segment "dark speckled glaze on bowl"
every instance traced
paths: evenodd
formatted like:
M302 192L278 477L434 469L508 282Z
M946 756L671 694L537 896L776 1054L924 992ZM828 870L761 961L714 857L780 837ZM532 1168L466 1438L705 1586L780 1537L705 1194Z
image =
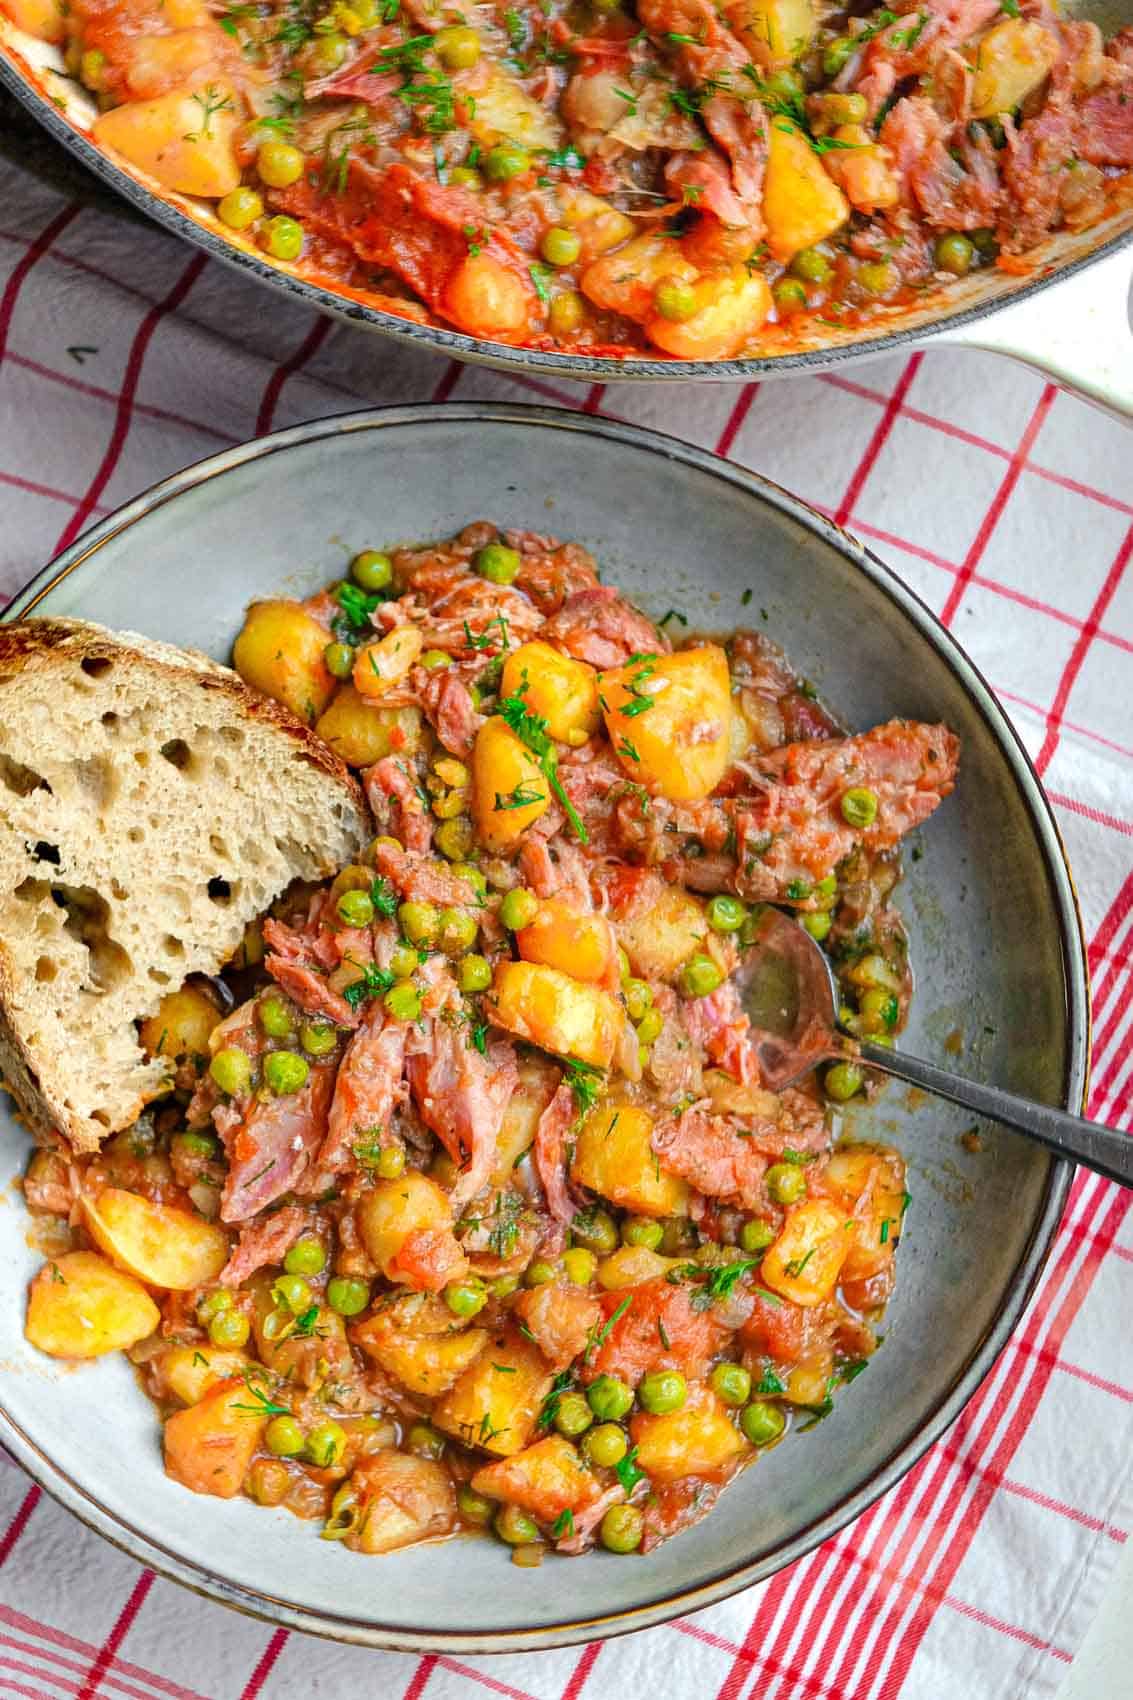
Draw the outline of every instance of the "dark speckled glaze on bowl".
M1070 878L1048 805L1007 719L961 649L907 589L857 543L771 483L654 433L555 410L478 404L371 411L306 425L224 453L168 480L93 529L25 591L10 611L81 615L227 656L244 604L257 595L308 592L339 571L353 549L449 533L477 516L555 532L591 547L604 572L656 617L676 606L703 630L762 622L844 716L862 727L896 714L948 721L964 745L958 790L922 832L901 893L918 981L908 1048L942 1060L959 1032L965 1069L1051 1103L1080 1107L1088 1068L1088 1008L1082 944ZM189 1496L161 1472L157 1424L122 1358L67 1371L32 1352L21 1337L25 1283L34 1266L19 1208L0 1211L0 1434L29 1470L72 1511L147 1564L215 1598L277 1622L367 1645L483 1652L556 1645L645 1626L705 1605L774 1572L838 1530L901 1476L964 1406L1016 1322L1051 1244L1071 1170L1002 1128L989 1129L980 1155L959 1145L967 1117L934 1101L913 1108L896 1086L848 1119L852 1135L896 1140L909 1158L912 1202L883 1349L822 1425L765 1456L732 1486L705 1520L646 1559L593 1558L517 1571L503 1546L460 1540L382 1558L356 1557L283 1512ZM13 1122L4 1141L0 1185L10 1189L26 1158L24 1136Z

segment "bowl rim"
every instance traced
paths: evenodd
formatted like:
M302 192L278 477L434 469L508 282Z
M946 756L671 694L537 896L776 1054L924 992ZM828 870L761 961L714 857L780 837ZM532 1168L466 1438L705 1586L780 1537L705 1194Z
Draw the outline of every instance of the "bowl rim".
M32 613L47 594L122 533L178 496L245 464L307 444L352 433L405 426L497 423L594 435L697 469L778 510L833 548L905 614L952 672L1007 760L1036 834L1059 927L1067 1050L1061 1094L1067 1108L1084 1109L1089 1082L1090 1016L1088 965L1076 890L1057 822L1023 743L982 675L947 628L895 572L850 534L769 479L661 432L560 408L512 403L458 402L369 408L307 422L219 452L165 478L93 526L33 578L0 615L3 624ZM539 1627L484 1631L405 1630L350 1616L302 1608L269 1593L231 1584L206 1563L185 1558L106 1509L0 1406L0 1438L34 1480L68 1511L132 1558L196 1593L277 1626L366 1647L417 1653L494 1653L542 1650L630 1633L712 1605L794 1563L849 1524L906 1474L960 1413L987 1376L1028 1302L1050 1253L1067 1197L1075 1165L1051 1157L1040 1205L994 1320L914 1435L888 1457L862 1485L761 1558L730 1566L696 1585L616 1612Z

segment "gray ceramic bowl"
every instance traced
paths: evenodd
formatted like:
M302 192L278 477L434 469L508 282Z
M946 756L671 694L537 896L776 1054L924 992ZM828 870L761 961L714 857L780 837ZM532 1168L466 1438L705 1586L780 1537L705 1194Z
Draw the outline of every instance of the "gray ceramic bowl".
M1088 1010L1082 946L1069 873L1040 787L1000 708L958 646L905 588L857 544L781 490L706 454L651 433L563 412L479 404L366 412L298 428L222 454L162 484L85 535L9 611L81 615L227 656L244 604L256 595L313 590L361 546L447 534L476 516L552 531L590 546L606 574L657 617L677 606L701 629L762 621L849 720L864 727L894 714L946 720L963 739L959 790L922 833L923 859L909 862L902 900L919 982L907 1045L942 1059L947 1036L959 1031L972 1072L1051 1103L1079 1106L1087 1073ZM906 1470L970 1397L1019 1315L1050 1245L1070 1171L1003 1129L991 1129L979 1156L961 1148L962 1113L929 1101L912 1110L894 1087L851 1120L854 1134L898 1140L909 1158L913 1198L883 1350L825 1423L766 1456L733 1486L706 1520L646 1559L595 1558L517 1571L502 1546L456 1541L379 1559L355 1557L283 1512L189 1496L162 1474L156 1420L121 1358L69 1370L36 1355L21 1338L25 1283L36 1265L18 1206L0 1211L0 1353L4 1439L29 1470L72 1511L145 1562L220 1599L281 1623L375 1646L491 1651L555 1645L643 1626L707 1604L772 1573L839 1529ZM0 1158L0 1185L10 1189L26 1158L26 1137L10 1120Z

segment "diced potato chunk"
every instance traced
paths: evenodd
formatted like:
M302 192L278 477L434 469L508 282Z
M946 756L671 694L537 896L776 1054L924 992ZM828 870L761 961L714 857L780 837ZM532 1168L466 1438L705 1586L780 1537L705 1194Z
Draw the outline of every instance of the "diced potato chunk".
M648 979L673 980L691 955L701 947L709 932L702 903L678 885L666 885L664 892L650 909L615 922L619 943L626 952L634 973Z
M598 1263L597 1278L600 1285L609 1292L636 1286L665 1274L683 1260L667 1258L646 1247L624 1245Z
M366 700L379 698L404 681L421 652L423 641L420 628L413 624L403 624L388 632L380 639L359 649L351 677L355 688Z
M575 980L557 969L521 961L497 964L493 988L493 1018L508 1031L560 1056L571 1057L603 1069L610 1067L624 1023L622 1005L604 989Z
M600 914L582 914L563 899L553 897L543 900L532 924L516 933L516 943L522 959L559 969L577 980L608 983L616 961L616 942L609 922Z
M580 278L581 291L596 305L643 323L654 316L653 288L662 278L669 277L694 283L699 269L682 253L678 244L669 236L644 234L590 264Z
M593 734L599 723L597 673L590 666L539 641L522 644L508 655L501 674L500 695L504 697L520 694L531 712L546 719L551 738L580 745Z
M497 853L513 848L526 829L546 811L550 799L549 785L536 758L501 717L492 716L478 730L473 751L471 808L477 835L487 850Z
M632 237L635 228L633 220L603 199L582 188L561 187L559 192L560 222L575 231L582 243L580 258L586 264Z
M729 738L732 714L729 671L726 654L717 644L706 645L631 663L600 675L606 730L625 773L647 790L678 802L706 798L725 775L729 757ZM649 708L639 708L645 698L651 699Z
M220 1019L220 1012L213 1000L195 986L187 985L179 990L168 994L162 999L155 1014L141 1023L139 1029L139 1040L147 1055L163 1057L173 1062L189 1057L209 1055L209 1036Z
M530 301L528 292L515 272L489 252L468 255L458 263L447 280L442 296L442 310L461 328L472 334L487 337L505 337L522 331L527 325Z
M833 1293L854 1238L854 1228L846 1210L823 1198L812 1198L790 1209L778 1237L767 1253L761 1266L760 1279L765 1286L802 1307L811 1307L821 1303Z
M161 1356L159 1367L162 1380L171 1392L186 1405L194 1405L219 1382L241 1376L249 1361L244 1353L207 1347L182 1346L173 1348Z
M636 1462L654 1481L665 1482L691 1475L711 1477L722 1474L748 1447L744 1437L731 1421L721 1401L704 1385L690 1386L687 1402L678 1412L657 1416L641 1413L631 1419L630 1432L638 1451Z
M423 725L421 711L413 706L385 707L365 699L352 684L345 684L336 694L317 722L315 730L339 757L350 766L366 767L392 753L411 755L422 745Z
M509 1332L491 1339L479 1357L433 1407L432 1422L468 1445L479 1447L500 1456L509 1456L523 1449L530 1437L553 1378L541 1351L518 1334Z
M882 1270L891 1260L902 1231L906 1202L904 1162L899 1153L887 1147L843 1146L832 1155L823 1179L847 1203L847 1214L854 1217L854 1234L842 1271L842 1278L849 1281L866 1279Z
M810 45L815 29L815 16L812 0L734 0L723 10L756 63L766 69L777 69L796 62Z
M197 1403L169 1417L164 1428L164 1453L166 1473L193 1492L231 1499L238 1494L265 1428L265 1418L256 1414L256 1403L243 1379L221 1381Z
M590 1113L579 1130L571 1172L574 1180L620 1207L639 1214L660 1217L689 1213L689 1195L686 1181L663 1170L650 1145L654 1119L643 1107L609 1101Z
M49 1262L39 1271L30 1286L25 1334L31 1344L51 1356L63 1358L91 1358L130 1347L153 1332L160 1322L160 1311L139 1282L94 1252L74 1251Z
M971 111L974 118L985 118L1012 111L1043 82L1059 59L1061 47L1057 36L1038 22L1015 17L1004 19L981 38L976 48Z
M833 131L833 139L845 144L845 150L832 152L827 159L827 169L840 185L856 210L868 213L894 206L900 199L900 183L890 166L888 151L876 143L871 132L862 124L842 124Z
M236 100L228 86L212 84L194 94L179 90L149 100L117 106L97 117L92 133L97 142L121 155L128 163L152 177L166 189L208 199L220 199L240 184L240 172L234 145L240 121Z
M782 1108L779 1097L764 1089L740 1082L723 1070L711 1069L704 1072L703 1085L715 1113L753 1119L779 1120Z
M327 631L296 602L282 599L252 603L233 648L233 665L248 685L283 704L309 725L314 725L330 701L336 682L325 666L324 654L328 641Z
M453 1217L448 1197L432 1179L415 1170L407 1170L399 1179L379 1181L362 1199L357 1208L358 1229L367 1250L386 1278L423 1290L436 1290L467 1271L467 1262L452 1233Z
M27 34L47 42L58 43L64 39L63 10L57 0L5 0L4 9L14 25Z
M428 1539L436 1539L451 1532L456 1524L456 1503L452 1482L442 1463L392 1450L382 1450L360 1461L342 1492L351 1526L343 1544L363 1554L382 1554Z
M645 320L645 332L651 342L676 358L688 360L720 360L734 357L767 320L773 301L766 277L740 264L702 275L693 286L695 310L686 320L674 321L652 312Z
M168 1290L189 1290L216 1279L229 1256L229 1237L221 1228L181 1210L153 1203L135 1193L107 1187L96 1196L82 1199L83 1222L102 1251L121 1267L149 1285Z
M483 1466L472 1478L472 1489L476 1492L517 1505L544 1523L553 1523L565 1511L580 1512L599 1497L601 1489L593 1473L586 1468L576 1447L562 1435L552 1434L510 1458Z
M562 130L551 108L530 96L519 82L498 66L482 61L476 72L475 87L469 85L466 122L471 135L485 148L502 139L521 143L525 148L555 150L561 142Z
M787 1376L785 1398L792 1404L810 1407L822 1405L830 1390L830 1383L833 1370L833 1351L829 1348L823 1348L813 1353L796 1365Z
M129 97L134 100L147 100L200 83L217 70L216 60L223 52L213 28L206 26L173 29L161 34L143 34L131 43L126 75Z
M851 213L848 202L799 128L782 116L768 121L768 157L763 207L767 228L767 243L774 258L785 265L797 253L824 240L845 223Z
M396 1298L391 1304L382 1305L352 1330L352 1340L411 1392L433 1398L446 1391L477 1356L489 1337L485 1330L462 1325L438 1298L422 1294Z
M601 1327L603 1314L598 1302L583 1288L572 1283L550 1282L521 1291L515 1298L512 1314L525 1328L525 1339L529 1334L554 1370L562 1370L583 1350Z

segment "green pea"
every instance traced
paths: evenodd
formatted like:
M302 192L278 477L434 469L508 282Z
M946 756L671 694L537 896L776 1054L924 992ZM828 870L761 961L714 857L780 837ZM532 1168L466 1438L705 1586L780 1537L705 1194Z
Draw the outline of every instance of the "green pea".
M799 72L792 68L784 67L770 72L762 79L761 90L766 90L767 94L784 102L793 102L805 93L805 85Z
M489 582L502 585L510 585L518 575L521 563L519 552L500 543L492 543L481 548L474 557L474 567Z
M639 1216L626 1218L621 1225L621 1237L624 1244L653 1250L657 1250L661 1243L664 1231L661 1223L654 1219Z
M395 1020L412 1021L417 1019L421 1011L421 996L415 985L410 980L400 982L385 993L383 1000L384 1007Z
M875 792L865 787L853 787L843 793L840 802L841 813L848 824L856 829L863 830L871 826L877 817L879 801Z
M789 315L806 310L809 304L806 288L800 280L794 277L784 276L775 283L772 292L776 306L781 314Z
M237 230L246 230L263 215L264 207L262 199L258 193L250 188L241 186L232 190L221 199L217 207L218 218L228 227Z
M524 1275L525 1284L529 1287L534 1287L551 1283L555 1280L558 1272L554 1264L545 1260L536 1260L528 1265Z
M809 248L801 251L794 256L790 264L790 270L795 277L820 285L825 284L831 276L832 268L830 260L818 248Z
M310 1237L304 1237L291 1246L284 1257L284 1269L288 1274L306 1276L320 1273L326 1265L326 1251L320 1240Z
M86 87L96 93L100 88L105 61L105 56L100 49L88 49L81 54L79 70L80 79Z
M688 1217L675 1216L664 1219L662 1226L662 1238L660 1250L667 1257L681 1256L695 1251L699 1243L699 1236L695 1226Z
M934 251L934 261L936 268L957 276L965 276L971 268L976 251L972 242L965 235L954 232L942 236L936 241Z
M825 899L831 898L837 895L838 883L836 875L830 874L818 882L815 887L815 893Z
M267 1036L274 1038L287 1038L293 1033L293 1016L291 1008L277 996L270 996L261 1000L257 1007L257 1015L260 1025Z
M468 1485L464 1483L458 1491L457 1498L458 1511L463 1519L479 1527L485 1527L490 1523L497 1510L497 1502L476 1492Z
M469 26L453 25L440 29L433 38L433 45L443 65L450 70L468 69L477 64L481 54L481 44L478 32Z
M768 1193L774 1201L784 1206L796 1203L805 1196L806 1188L805 1175L800 1167L785 1163L775 1163L767 1171L765 1180Z
M637 1399L643 1410L654 1415L668 1414L682 1409L687 1399L687 1382L679 1372L671 1370L661 1370L647 1373L637 1385Z
M761 1400L746 1405L741 1414L740 1426L747 1439L757 1447L767 1446L779 1438L785 1428L786 1420L783 1412L777 1405Z
M644 1523L641 1511L631 1505L622 1504L609 1507L604 1515L600 1527L601 1544L609 1551L619 1554L630 1554L641 1546L644 1530Z
M288 1457L295 1456L302 1452L306 1443L304 1433L296 1420L289 1415L281 1415L273 1418L267 1426L264 1437L267 1448L274 1456Z
M454 862L452 872L467 883L471 884L478 897L482 899L486 898L488 888L486 877L480 868L466 860L459 860Z
M637 1025L636 1032L640 1043L647 1046L655 1042L662 1030L664 1023L664 1019L660 1011L655 1008L648 1009Z
M755 942L761 929L761 924L768 907L766 904L757 904L752 907L739 932L738 937L739 944L746 948Z
M450 174L450 184L474 191L479 190L482 186L482 178L480 173L473 168L466 166L458 166ZM425 665L423 656L420 664ZM428 652L431 654L440 652Z
M186 1130L175 1135L171 1143L171 1148L185 1157L202 1161L210 1161L220 1155L219 1141L212 1136L194 1131Z
M853 38L848 36L839 36L828 43L823 55L822 69L826 79L831 80L839 74L856 49L856 44Z
M597 1207L591 1207L574 1215L570 1228L572 1243L586 1248L598 1256L604 1256L616 1249L618 1242L618 1230L613 1218L607 1211Z
M710 957L698 953L687 961L681 971L681 989L687 997L698 998L711 994L721 985L724 977L723 972Z
M429 1424L422 1421L411 1426L407 1438L408 1449L415 1454L436 1460L442 1456L446 1444L444 1436Z
M513 1504L508 1504L501 1507L495 1517L493 1526L497 1535L507 1544L513 1546L522 1546L540 1541L540 1534L537 1524L529 1515Z
M899 1018L899 1006L897 998L890 992L876 988L863 993L859 1005L861 1021L866 1030L874 1033L892 1030L896 1025Z
M391 559L387 553L374 550L363 550L352 558L350 569L352 576L359 587L370 593L380 592L388 588L393 580L393 567Z
M816 942L822 942L828 935L832 926L832 916L827 912L818 911L805 913L801 918L801 925Z
M324 663L332 676L341 680L348 678L352 674L355 658L354 649L348 644L336 642L327 645L324 651Z
M721 1362L714 1367L710 1379L712 1388L723 1403L735 1407L742 1407L749 1398L751 1389L751 1375L742 1365L732 1362Z
M581 239L575 231L561 226L555 226L547 230L542 237L540 249L543 258L550 264L560 267L572 265L579 257L581 250Z
M219 1313L230 1309L233 1304L233 1294L226 1289L220 1288L204 1296L198 1303L196 1307L197 1318L202 1324L206 1324Z
M286 1273L273 1282L272 1294L294 1314L302 1314L311 1303L311 1289L307 1281L297 1274Z
M349 927L358 928L369 926L374 916L373 900L365 890L346 890L339 899L337 905L337 912L341 920Z
M589 1285L594 1277L596 1266L595 1254L590 1249L580 1246L573 1246L562 1253L561 1261L564 1272L571 1283L582 1286Z
M633 1392L623 1381L609 1375L601 1374L589 1386L586 1396L592 1410L600 1421L616 1421L628 1413L634 1401Z
M421 963L416 948L407 944L397 945L391 955L389 965L390 970L398 980L410 979Z
M449 1283L444 1290L444 1297L446 1305L455 1316L466 1319L477 1315L487 1302L488 1294L485 1284L477 1278L471 1277Z
M734 896L719 893L711 899L707 907L707 918L710 926L716 931L723 933L735 932L741 927L748 914L747 906Z
M554 1425L558 1432L569 1438L576 1438L589 1429L594 1421L593 1413L584 1395L576 1391L565 1391L559 1398L554 1418Z
M691 318L697 311L696 295L692 285L684 280L674 276L660 278L653 288L653 303L658 315L670 322L683 322Z
M391 1145L382 1149L375 1165L376 1174L385 1179L397 1179L404 1172L406 1165L405 1151L399 1146Z
M859 1066L849 1063L837 1063L827 1070L823 1082L823 1086L826 1096L836 1102L847 1102L860 1092L864 1083L864 1074Z
M268 251L273 257L283 261L292 261L298 258L302 251L304 239L303 227L299 222L285 215L278 215L271 219L266 227L266 243Z
M489 1291L493 1297L500 1298L508 1297L518 1290L521 1284L520 1276L513 1274L498 1276L489 1285Z
M309 1431L305 1442L307 1454L313 1463L320 1468L331 1467L341 1459L347 1446L347 1435L339 1424L330 1419L317 1425Z
M484 956L476 954L469 954L464 957L459 966L458 977L460 988L464 993L473 993L485 990L491 985L493 976L491 965Z
M530 157L525 149L513 143L501 142L494 145L482 159L481 168L485 176L496 182L508 181L529 171L531 167ZM495 582L510 582L510 580L498 580Z
M402 933L414 944L429 944L435 940L439 924L439 912L432 903L417 901L406 901L398 907L398 918Z
M303 1088L309 1078L309 1064L303 1056L289 1050L280 1050L269 1054L264 1060L264 1077L269 1088L276 1096L294 1094Z
M968 236L982 263L992 263L999 253L999 246L994 230L987 228L968 231Z
M764 1250L772 1244L776 1237L775 1229L767 1222L759 1218L750 1218L743 1223L740 1231L739 1242L741 1249L749 1254L754 1254Z
M627 1010L631 1020L636 1023L640 1021L653 1002L652 992L648 984L643 980L632 977L625 981L622 988Z
M217 1052L211 1060L209 1070L211 1078L219 1088L229 1096L243 1095L249 1090L252 1076L252 1065L247 1053L236 1047L227 1047Z
M336 1276L328 1284L326 1292L326 1301L331 1310L344 1317L353 1317L365 1310L370 1300L370 1287L368 1282L357 1278Z
M582 1453L593 1466L604 1468L613 1468L624 1458L628 1449L628 1440L624 1429L614 1422L605 1422L587 1432L582 1442Z
M335 1048L338 1036L336 1028L330 1023L318 1021L309 1021L304 1023L300 1031L300 1040L303 1050L311 1057L322 1057L330 1054Z
M260 146L256 160L256 170L263 182L274 188L283 188L292 185L302 176L305 165L304 155L298 148L288 143L276 140L267 140Z
M461 955L468 950L475 941L479 930L477 920L469 911L456 908L447 908L442 911L439 918L438 941L443 952L451 957Z
M231 1308L222 1310L211 1318L208 1327L209 1337L213 1345L223 1348L240 1348L247 1342L250 1332L250 1326L247 1318L238 1310Z
M473 837L471 824L467 817L458 816L441 822L436 829L435 838L436 848L452 863L462 863L472 847ZM483 876L479 874L479 870L474 870L482 881ZM477 886L478 893L482 896L484 892Z
M539 900L532 891L518 887L506 892L500 904L499 916L504 926L513 931L518 931L530 925L539 911Z
M858 284L870 294L881 295L888 293L895 287L899 279L895 268L887 261L868 261L859 265L856 275Z
M437 649L430 649L423 652L418 659L418 664L429 671L434 671L452 666L452 658L447 652ZM455 172L450 180L455 182Z

